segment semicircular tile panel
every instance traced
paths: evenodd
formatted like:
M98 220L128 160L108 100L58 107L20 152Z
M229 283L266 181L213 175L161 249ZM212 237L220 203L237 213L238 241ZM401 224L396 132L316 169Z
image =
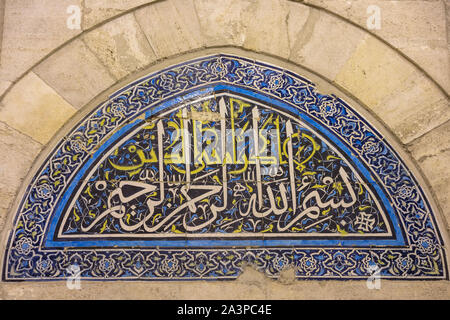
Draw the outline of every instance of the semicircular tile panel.
M147 76L113 94L74 127L70 133L51 152L31 182L18 209L4 259L3 280L55 280L77 276L82 279L135 279L154 280L177 279L234 279L241 273L243 263L252 264L272 277L277 277L284 268L295 267L296 278L323 279L366 279L375 273L386 279L447 279L447 269L443 244L431 207L421 187L395 151L374 127L339 97L319 94L312 82L287 70L240 57L218 54L186 62Z

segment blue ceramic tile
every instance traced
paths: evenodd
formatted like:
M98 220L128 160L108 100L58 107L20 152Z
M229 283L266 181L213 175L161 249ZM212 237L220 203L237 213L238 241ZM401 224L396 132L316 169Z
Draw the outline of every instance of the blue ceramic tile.
M55 280L68 278L68 267L76 265L83 279L143 279L148 280L235 279L242 270L242 263L251 263L271 277L277 277L284 268L294 267L298 279L366 279L376 265L383 277L394 279L443 279L447 277L444 249L432 210L423 191L398 155L375 128L337 96L318 94L313 83L293 73L266 64L228 55L213 55L174 66L136 81L115 94L85 117L50 154L32 181L17 212L4 261L4 280Z

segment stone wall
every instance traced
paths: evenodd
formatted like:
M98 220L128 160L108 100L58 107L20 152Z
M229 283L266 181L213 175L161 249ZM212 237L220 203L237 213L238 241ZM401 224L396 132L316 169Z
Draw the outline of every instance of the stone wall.
M54 144L64 136L70 126L116 89L149 72L188 58L215 52L238 53L245 56L263 59L318 79L319 88L328 93L341 93L361 106L361 111L373 116L413 168L422 173L421 182L436 201L442 233L448 232L450 220L450 171L447 166L450 161L450 125L448 55L449 1L375 1L313 0L303 1L261 0L236 0L92 1L15 0L5 2L0 67L0 143L1 147L0 198L0 226L3 230L3 246L19 199L34 171ZM268 279L249 268L237 281L224 283L205 282L187 283L82 283L83 290L68 290L64 283L49 283L44 286L31 283L0 283L0 297L11 298L170 298L209 298L356 298L448 298L448 282L415 282L383 281L381 290L367 290L364 282L332 281L292 281L289 275L278 281ZM381 29L369 30L366 23L368 16L366 9L369 4L376 5L381 9ZM68 5L79 6L82 15L80 29L67 28Z

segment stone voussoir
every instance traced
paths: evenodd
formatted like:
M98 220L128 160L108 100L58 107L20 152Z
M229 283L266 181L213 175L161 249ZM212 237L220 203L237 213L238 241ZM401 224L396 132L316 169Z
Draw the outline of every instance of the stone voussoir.
M423 136L413 141L408 147L408 149L429 181L443 211L447 225L447 229L449 229L450 223L450 173L448 169L448 165L450 162L450 135L448 134L450 131L450 121L447 122L432 130Z
M404 143L409 143L425 134L429 131L450 119L450 111L448 98L431 80L418 71L411 74L409 78L405 80L402 86L395 90L392 94L388 95L373 107L373 111L389 126L400 140Z
M83 14L82 25L83 29L87 29L92 27L106 20L111 18L124 12L145 4L150 4L157 0L83 0Z
M2 101L2 106L0 110L0 120L19 131L27 135L42 144L46 144L56 132L75 112L75 108L71 105L34 73L30 72L17 83L6 95Z
M116 79L110 74L106 68L85 44L82 40L76 39L66 46L65 46L34 68L34 72L38 75L65 99L71 103L74 107L79 108L83 106L98 94L110 86L115 83Z
M82 38L85 43L96 56L101 60L102 64L106 66L114 77L119 79L147 65L156 60L156 57L146 38L135 19L133 14L127 14L111 21L89 32Z
M245 40L245 23L243 20L243 14L250 6L255 5L256 1L254 0L225 0L221 1L199 0L194 0L194 2L200 25L200 28L205 40L207 46L229 45L238 46L242 46Z
M0 232L2 229L9 209L14 199L22 181L33 161L41 149L42 145L29 137L21 133L4 123L0 121L0 148L3 152L0 152L0 161L3 167L9 170L0 170Z
M199 48L204 47L204 41L195 9L193 0L169 0L150 5L137 10L135 13L136 18L158 58L162 58Z
M353 54L355 50L367 36L365 32L358 28L340 19L325 12L315 9L311 9L307 21L297 36L292 42L292 49L290 53L289 60L299 64L317 72L331 81L337 79L335 78ZM300 7L295 10L301 10L300 4L295 4Z
M5 4L5 15L2 28L0 79L14 82L31 68L36 63L57 47L82 32L81 28L72 22L76 21L72 17L75 11L71 11L70 6L77 7L81 10L81 0L63 0L57 1L49 0L29 1L7 1Z

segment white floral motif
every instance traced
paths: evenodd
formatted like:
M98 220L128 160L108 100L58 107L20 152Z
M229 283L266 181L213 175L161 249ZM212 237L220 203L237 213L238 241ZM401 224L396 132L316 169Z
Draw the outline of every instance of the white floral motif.
M37 186L36 189L37 193L40 198L46 199L50 198L53 192L53 190L51 186L49 184L45 183L44 184Z
M414 189L412 187L408 187L408 186L403 185L398 189L397 193L399 197L403 199L407 199L411 197Z
M377 142L371 141L367 141L363 146L362 148L363 152L368 154L372 154L376 153L380 151L380 148Z
M78 153L82 152L85 148L85 144L83 140L79 138L80 139L74 139L70 141L70 145L71 149L77 153Z
M402 257L397 259L396 264L399 269L403 271L407 271L408 270L412 267L413 261L410 257Z
M434 252L436 246L435 245L431 238L425 237L420 237L418 240L419 248L417 249L423 253L430 253Z
M217 61L212 64L212 73L218 76L222 77L226 75L227 73L227 69L225 65L223 64L221 60Z
M117 103L112 103L111 108L111 112L116 116L122 116L126 109L123 103L121 102Z
M370 232L373 228L376 221L371 214L367 214L367 213L363 211L362 210L356 218L355 222L355 226L356 224L358 230L360 230L364 232Z
M161 88L162 87L167 90L173 90L174 86L173 78L171 77L166 76L168 75L163 74L160 79L161 83L160 81Z
M26 255L30 253L32 248L32 241L30 238L26 237L19 239L16 244L15 248L19 254L24 255Z
M162 269L167 272L170 273L171 273L177 270L178 268L178 262L175 258L167 259L167 258L162 261Z
M404 185L403 185L399 188L398 193L399 197L400 197L404 199L410 198L414 189L411 187Z
M289 263L288 259L285 257L276 257L273 261L273 267L278 271L280 271L284 269Z
M52 268L52 261L48 259L44 260L40 260L36 263L36 267L39 272L44 273L48 271Z
M269 85L270 89L274 90L278 89L282 87L284 83L284 81L280 75L275 75L277 76L271 76L269 80Z
M319 107L320 109L320 114L325 117L329 117L334 116L337 112L337 110L335 102L332 100L326 100L322 102Z
M302 257L299 262L301 269L307 272L311 272L315 270L317 266L317 263L315 259L311 257L305 256L306 257Z
M115 266L115 262L113 258L103 258L99 263L99 269L104 272L108 273L113 270Z
M205 254L201 253L195 258L195 269L198 273L202 274L206 272L208 269L208 258Z

